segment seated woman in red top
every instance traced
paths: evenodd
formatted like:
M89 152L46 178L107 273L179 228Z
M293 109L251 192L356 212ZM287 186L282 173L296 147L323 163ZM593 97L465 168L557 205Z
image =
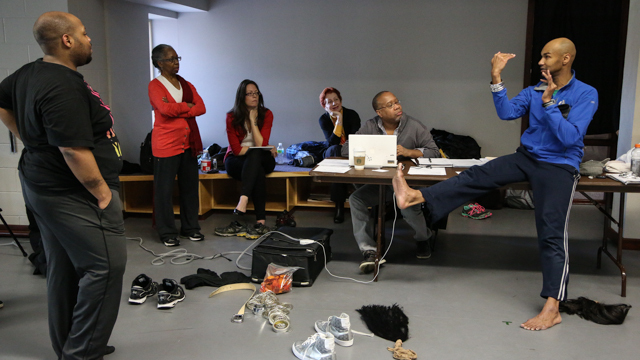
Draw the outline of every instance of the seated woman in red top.
M206 111L204 103L193 85L178 75L180 58L171 46L162 44L152 50L152 64L160 70L160 75L149 83L148 88L149 98L155 114L155 120L152 135L152 150L154 157L154 208L156 227L161 241L167 246L176 246L180 244L178 236L195 241L204 240L198 221L199 199L198 191L199 183L198 165L196 156L202 151L202 144L195 116L203 115ZM180 194L180 215L181 229L179 233L175 224L172 198L174 181L177 174Z
M243 221L234 220L227 227L215 228L215 234L221 236L244 236L249 239L256 239L270 230L266 225L266 175L271 173L275 167L276 148L269 144L269 140L273 121L273 115L271 111L264 107L263 97L259 90L258 85L253 81L246 79L241 82L237 90L235 102L233 109L227 113L226 128L229 145L224 162L228 175L242 182L241 195L238 203L233 213L241 217L245 214L249 198L253 200L257 223L252 226L245 226ZM266 147L263 149L251 149L251 147Z

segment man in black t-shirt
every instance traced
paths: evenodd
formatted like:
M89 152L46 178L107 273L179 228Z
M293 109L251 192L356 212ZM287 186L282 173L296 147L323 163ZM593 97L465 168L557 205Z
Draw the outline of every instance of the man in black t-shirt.
M122 212L118 193L119 187L118 175L122 164L119 142L113 130L113 119L109 108L75 69L90 62L92 51L91 42L81 21L71 14L60 12L48 12L39 17L34 26L34 35L45 56L22 67L0 83L0 119L26 146L19 163L20 177L26 206L33 212L41 229L47 261L47 272L49 327L54 350L60 359L101 359L104 354L114 351L107 344L117 317L122 289L122 279L126 263L126 250Z

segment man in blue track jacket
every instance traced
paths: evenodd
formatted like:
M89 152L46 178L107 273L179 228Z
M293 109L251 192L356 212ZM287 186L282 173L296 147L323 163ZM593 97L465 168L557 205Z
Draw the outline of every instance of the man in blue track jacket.
M520 325L526 330L543 330L560 323L559 302L566 299L569 273L568 256L568 220L576 184L579 179L579 165L583 156L583 139L598 105L597 91L592 87L576 79L572 66L576 53L575 45L567 38L558 38L547 43L541 53L539 64L544 79L535 86L527 87L510 101L500 74L514 54L497 52L492 59L491 89L498 116L504 120L514 120L528 113L530 125L521 138L522 145L515 153L497 158L482 166L475 166L455 177L431 187L415 190L408 187L400 167L393 182L399 208L403 208L425 202L432 222L440 219L459 206L493 189L515 182L527 181L531 184L535 206L535 214L543 276L542 297L547 299L541 313Z

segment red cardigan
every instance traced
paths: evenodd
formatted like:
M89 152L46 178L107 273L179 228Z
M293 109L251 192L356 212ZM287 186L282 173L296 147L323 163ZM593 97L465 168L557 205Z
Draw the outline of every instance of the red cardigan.
M227 113L226 124L226 128L229 145L227 151L225 155L225 159L231 154L239 154L242 148L241 144L244 137L232 124L233 117L233 113ZM270 135L273 122L273 113L267 109L265 115L263 126L260 132L263 138L263 144L255 144L255 146L267 146L269 143Z
M149 83L148 88L149 99L155 114L155 120L152 135L152 151L154 156L164 158L174 156L183 153L189 146L189 137L190 131L185 118L198 116L205 113L206 109L203 101L192 84L188 83L193 93L193 100L194 106L189 108L186 102L176 103L176 102L162 83L159 80L155 79ZM163 96L169 100L168 104L162 101Z

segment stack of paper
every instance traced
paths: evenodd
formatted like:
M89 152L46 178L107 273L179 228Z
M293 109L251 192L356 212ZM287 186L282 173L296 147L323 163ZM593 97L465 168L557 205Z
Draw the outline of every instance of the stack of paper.
M640 184L640 177L632 176L634 175L623 176L622 174L618 174L608 173L607 176L626 185L631 184Z
M350 170L349 161L348 159L323 159L317 166L313 171L317 172L340 173L345 173Z

